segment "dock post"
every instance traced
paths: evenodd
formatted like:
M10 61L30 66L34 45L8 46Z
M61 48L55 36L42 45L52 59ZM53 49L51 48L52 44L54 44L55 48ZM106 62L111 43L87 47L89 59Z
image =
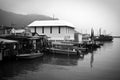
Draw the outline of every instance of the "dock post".
M68 57L69 55L69 47L68 49Z
M2 57L2 50L0 50L0 60L1 62L3 58Z

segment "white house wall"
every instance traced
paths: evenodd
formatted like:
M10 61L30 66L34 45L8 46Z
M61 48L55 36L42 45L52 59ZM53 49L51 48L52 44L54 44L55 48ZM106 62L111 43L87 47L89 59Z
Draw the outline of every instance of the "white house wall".
M50 35L51 34L50 31L50 27L44 27L44 33L41 34ZM42 29L41 28L41 30L42 30Z
M36 27L36 32L40 34L42 34L42 27L38 27L40 28Z
M30 29L32 33L35 32L34 28L30 28Z
M68 37L71 39L69 40L74 40L74 32L75 32L73 28L69 27L64 26L66 27L62 26L60 28L61 29L59 34L59 29L58 25L57 27L55 26L53 27L52 28L52 33L50 33L50 27L44 27L44 33L42 33L42 27L36 27L36 32L40 35L47 35L48 37L52 37L49 39L54 40L58 40L56 39L60 40L64 40L66 38L64 37ZM31 32L35 32L34 28L33 27L29 28L31 29Z
M79 42L82 42L82 34L79 34L78 37L79 38Z

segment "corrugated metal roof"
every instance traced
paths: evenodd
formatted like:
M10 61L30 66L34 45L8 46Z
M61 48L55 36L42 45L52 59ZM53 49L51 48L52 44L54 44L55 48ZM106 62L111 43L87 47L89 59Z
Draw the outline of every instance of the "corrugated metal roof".
M28 27L34 27L35 26L37 27L40 26L38 27L43 26L66 26L74 28L75 26L72 24L66 21L62 20L42 20L38 21L35 21L28 25Z

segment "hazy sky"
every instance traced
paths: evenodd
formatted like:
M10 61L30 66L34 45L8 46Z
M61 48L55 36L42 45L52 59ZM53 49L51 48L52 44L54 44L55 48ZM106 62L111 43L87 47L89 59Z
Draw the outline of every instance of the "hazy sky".
M98 33L98 29L101 28L103 29L101 30L106 30L106 33L110 33L114 35L120 35L120 4L120 0L0 0L0 7L1 9L17 13L24 14L42 14L46 15L51 16L54 14L56 18L57 18L68 21L72 23L76 26L77 30L84 32L89 32L91 27L93 27L96 33Z

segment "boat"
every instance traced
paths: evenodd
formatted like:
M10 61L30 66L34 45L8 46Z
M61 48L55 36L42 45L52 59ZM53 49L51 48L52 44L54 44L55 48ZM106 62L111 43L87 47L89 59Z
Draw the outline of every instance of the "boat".
M7 60L11 60L15 59L16 51L16 47L18 43L18 41L14 40L7 39L1 38L0 39L0 61Z
M73 55L77 55L78 54L77 51L73 50L65 49L60 49L54 48L50 48L50 50L54 53L62 54Z
M101 27L99 30L99 36L95 36L94 40L97 41L105 42L106 41L112 41L113 40L113 36L112 36L108 34L107 35L105 30L103 35L103 33L101 33Z
M16 55L17 58L19 58L19 59L34 59L34 58L37 58L43 56L43 54L39 46L40 44L37 42L37 40L40 40L39 37L31 37L31 38L28 38L28 41L25 43L22 44L24 48L20 48L24 50L21 50L19 51L19 54ZM21 53L20 51L22 51ZM28 46L26 47L26 46ZM25 46L24 45L25 45ZM27 48L28 47L28 48Z
M35 52L28 54L29 53L23 54L19 54L15 56L19 59L32 59L37 58L43 56L43 53L39 52Z
M95 41L112 41L113 39L113 37L109 35L101 35L96 37L95 36Z
M69 56L70 55L80 55L81 53L81 52L78 48L73 46L73 44L68 44L56 42L51 44L53 44L53 45L50 49L49 47L49 51L52 53L59 54L64 54Z
M6 50L8 55L8 51L10 56L13 55L14 55L15 59L17 58L18 59L30 59L37 58L43 56L43 52L47 45L48 45L48 41L47 38L43 37L45 36L35 35L31 36L23 35L16 35L10 34L12 35L0 35L0 41L1 42L6 43L7 41L7 45L8 43L12 43L14 45L11 47L11 44L9 48L8 48L9 50L10 51ZM0 50L2 48L0 47ZM14 48L12 49L11 49L12 47ZM0 42L0 44L1 47L1 44ZM6 46L8 47L8 45ZM4 45L3 47L5 47ZM0 55L1 56L1 52ZM0 59L1 61L1 58Z

